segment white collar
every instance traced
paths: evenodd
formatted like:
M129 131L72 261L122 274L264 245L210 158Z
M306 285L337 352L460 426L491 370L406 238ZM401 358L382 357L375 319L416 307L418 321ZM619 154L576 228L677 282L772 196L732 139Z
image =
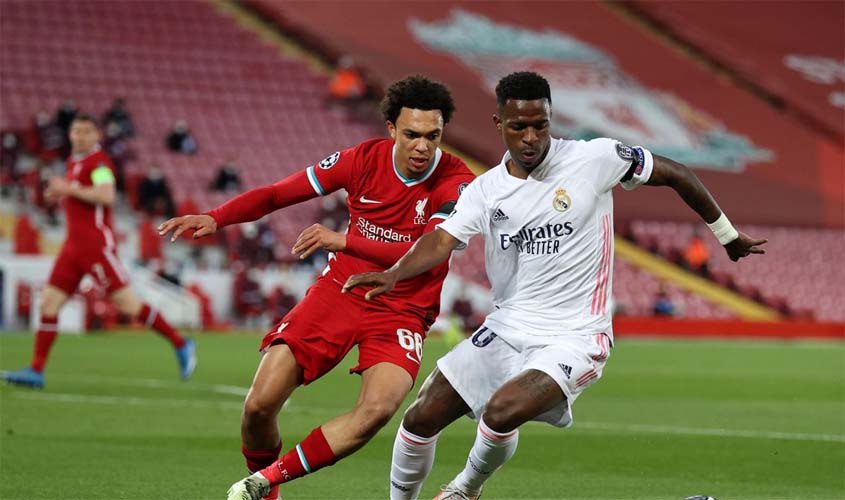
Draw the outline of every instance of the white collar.
M394 143L391 154L391 159L394 171L397 176L407 187L411 187L420 184L429 178L433 173L438 165L442 156L442 152L438 147L435 151L434 159L430 164L423 176L418 178L409 178L404 176L400 171L396 165L395 160L396 144Z

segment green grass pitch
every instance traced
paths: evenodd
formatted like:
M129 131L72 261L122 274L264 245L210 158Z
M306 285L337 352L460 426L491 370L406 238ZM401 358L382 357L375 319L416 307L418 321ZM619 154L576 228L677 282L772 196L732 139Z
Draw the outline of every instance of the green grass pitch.
M575 426L567 431L532 423L522 427L517 455L487 483L484 499L679 500L694 494L708 494L723 500L829 500L845 498L845 345L838 343L741 342L640 340L620 338L601 381L587 390L575 406ZM0 386L0 499L64 499L222 500L230 483L245 475L239 436L240 406L258 361L258 336L249 334L198 335L200 362L193 381L179 382L174 354L166 343L152 334L112 333L80 337L61 336L47 371L47 388L39 391ZM283 486L284 499L386 499L391 449L399 415L368 446L339 464ZM311 386L299 389L279 420L287 449L314 427L351 407L356 397L360 379L346 372L354 361L355 351L334 372ZM445 431L439 441L436 463L420 498L430 498L461 469L475 433L473 422L463 418ZM31 335L0 335L0 370L21 368L30 358ZM447 348L440 339L428 341L422 375Z

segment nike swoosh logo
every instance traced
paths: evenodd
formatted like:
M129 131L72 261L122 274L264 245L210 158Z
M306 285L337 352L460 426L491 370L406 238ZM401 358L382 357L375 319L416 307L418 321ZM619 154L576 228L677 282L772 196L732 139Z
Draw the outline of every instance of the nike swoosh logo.
M368 199L364 196L361 196L359 200L361 203L370 204L381 204L384 202L373 200Z
M410 360L418 364L419 366L420 362L420 361L411 356L411 354L410 353L406 353L406 357Z

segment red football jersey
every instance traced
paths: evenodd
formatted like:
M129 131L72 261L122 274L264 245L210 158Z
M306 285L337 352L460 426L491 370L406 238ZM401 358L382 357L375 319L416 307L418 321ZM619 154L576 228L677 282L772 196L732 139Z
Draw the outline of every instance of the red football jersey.
M432 218L438 223L449 216L463 188L474 179L474 175L460 159L438 149L430 167L422 177L415 179L405 178L394 164L394 141L389 139L372 139L353 148L335 153L305 171L313 189L321 196L342 188L348 192L347 204L350 216L349 233L372 240L409 243L419 239ZM416 313L432 322L438 313L442 283L448 271L448 261L424 274L398 283L392 292L378 299L393 310ZM324 274L342 285L350 275L366 272L382 271L383 267L345 253L330 256L328 267ZM364 294L366 290L356 289L352 293Z
M63 204L67 220L67 237L66 244L95 248L108 247L115 247L115 240L112 228L110 207L98 204L91 204L70 196L65 196ZM104 167L114 172L112 162L99 145L89 153L83 156L72 156L67 159L66 180L72 184L90 187L94 185L92 177L93 172L100 167Z

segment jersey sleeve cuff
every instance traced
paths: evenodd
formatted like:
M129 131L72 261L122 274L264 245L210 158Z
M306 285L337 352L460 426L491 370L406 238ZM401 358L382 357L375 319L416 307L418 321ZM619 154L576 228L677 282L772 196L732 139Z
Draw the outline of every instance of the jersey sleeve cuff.
M306 170L307 177L310 184L317 194L321 196L325 196L326 192L321 185L318 180L313 166L309 166Z
M650 151L642 147L636 146L635 149L642 153L643 162L641 167L639 167L634 171L634 175L628 180L621 183L623 189L630 191L645 183L649 180L653 170L653 156Z
M458 250L462 250L466 248L471 237L463 236L463 237L457 234L457 231L448 227L449 226L445 227L449 219L435 226L435 229L441 229L459 241L461 243L454 249Z

